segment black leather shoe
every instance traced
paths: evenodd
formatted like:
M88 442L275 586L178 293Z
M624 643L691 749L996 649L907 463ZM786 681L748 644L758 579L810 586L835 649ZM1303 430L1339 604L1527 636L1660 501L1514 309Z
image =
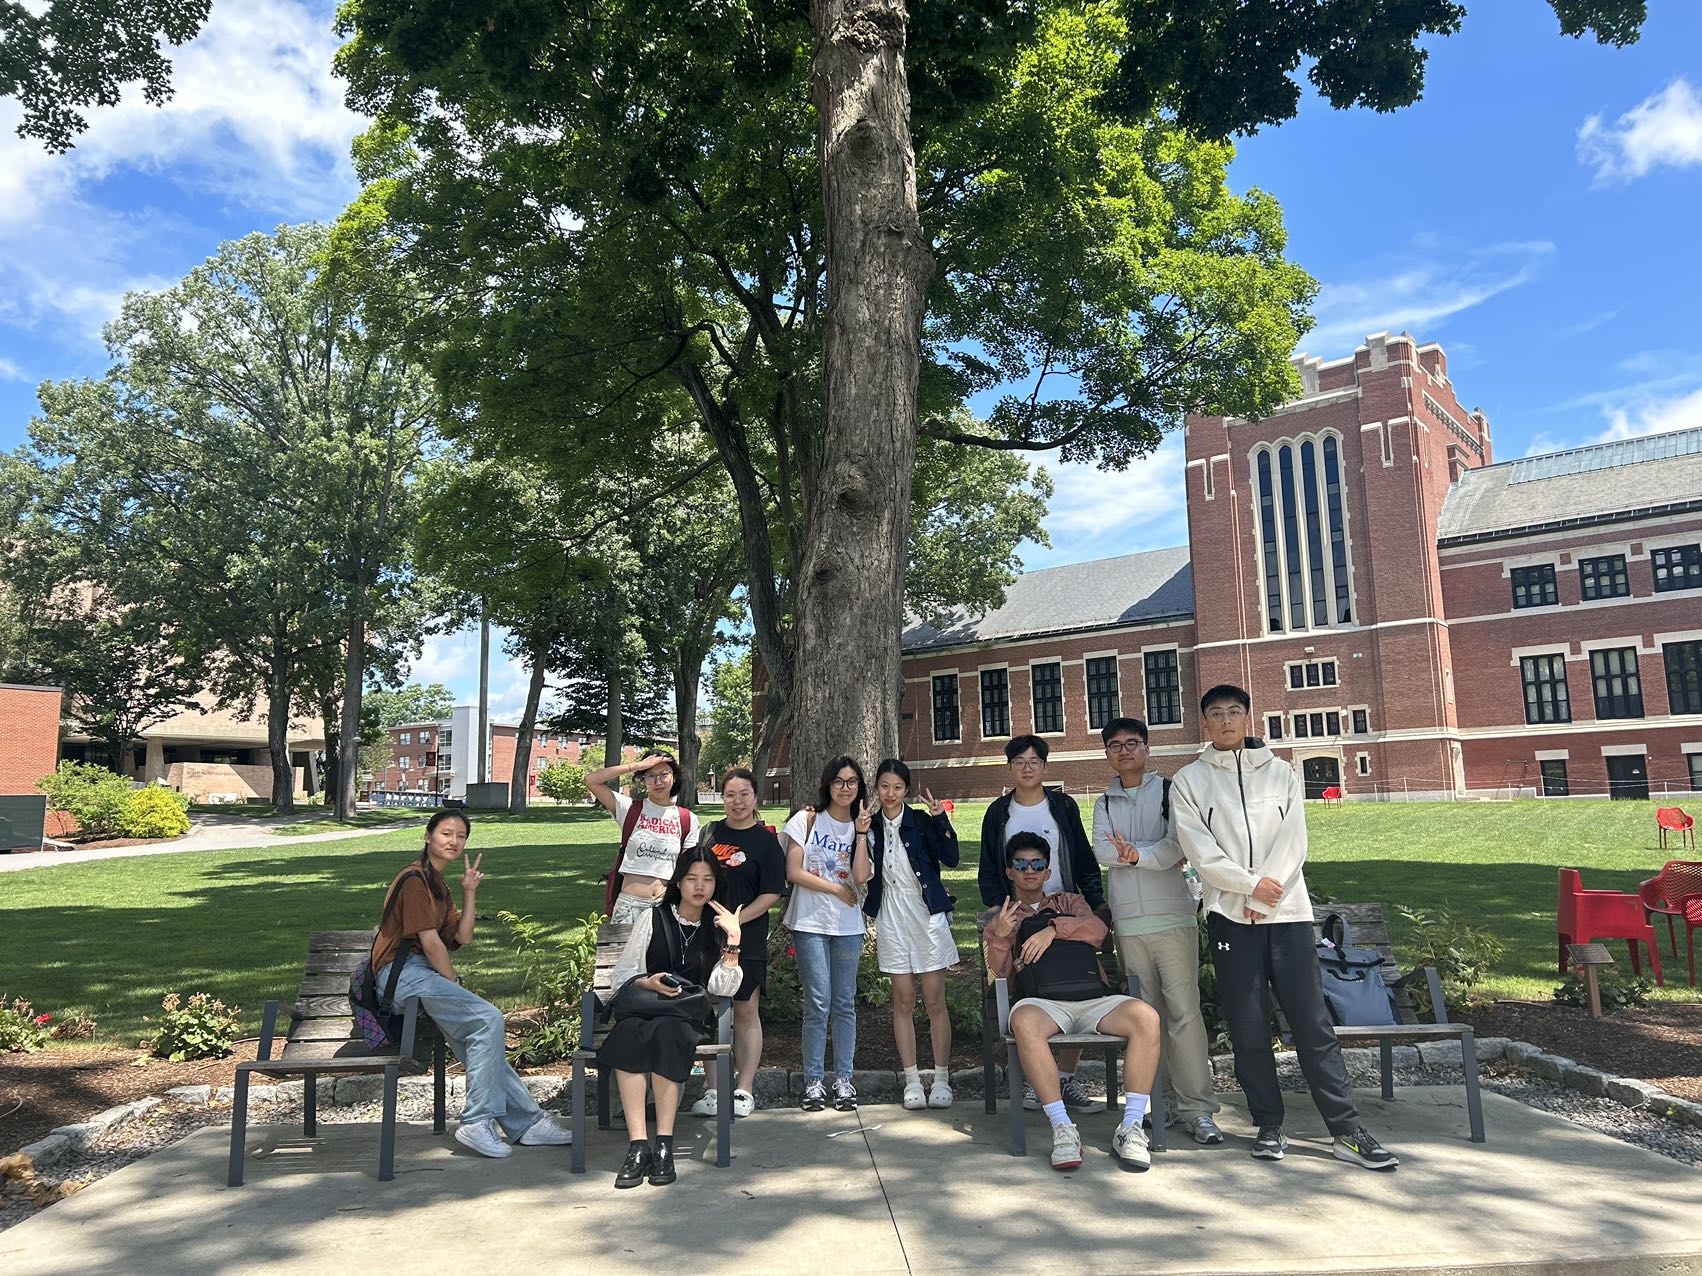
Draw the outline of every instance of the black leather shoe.
M664 1138L658 1137L654 1147L653 1158L649 1173L649 1183L654 1186L662 1186L674 1183L677 1178L674 1160L674 1140L670 1137Z
M633 1188L642 1183L651 1169L653 1157L650 1145L647 1141L634 1141L629 1144L629 1149L625 1160L616 1177L614 1186L618 1189Z

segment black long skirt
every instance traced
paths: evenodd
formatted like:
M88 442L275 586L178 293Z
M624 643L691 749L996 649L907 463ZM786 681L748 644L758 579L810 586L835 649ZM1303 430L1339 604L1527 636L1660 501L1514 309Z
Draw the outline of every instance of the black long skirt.
M629 1017L617 1020L596 1052L599 1071L615 1069L633 1073L654 1073L677 1083L683 1083L689 1078L697 1048L708 1034L701 1025L679 1017L663 1016L654 1018Z

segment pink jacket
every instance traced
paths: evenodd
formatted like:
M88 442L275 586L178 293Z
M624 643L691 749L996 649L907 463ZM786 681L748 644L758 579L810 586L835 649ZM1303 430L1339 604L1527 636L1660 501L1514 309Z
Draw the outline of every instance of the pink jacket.
M991 924L985 930L986 956L989 968L996 977L1010 979L1015 966L1012 946L1023 921L1046 908L1060 915L1053 926L1059 939L1072 940L1088 943L1097 949L1103 942L1109 929L1080 894L1062 893L1043 898L1040 908L1019 904L1016 922L1010 935L1002 938L995 934Z

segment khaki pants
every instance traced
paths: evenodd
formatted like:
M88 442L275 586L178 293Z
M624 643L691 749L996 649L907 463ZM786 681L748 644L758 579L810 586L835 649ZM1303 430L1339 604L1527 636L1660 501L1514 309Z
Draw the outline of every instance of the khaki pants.
M1141 998L1158 1011L1161 1021L1164 1065L1168 1082L1166 1100L1172 1111L1185 1118L1216 1113L1221 1105L1216 1100L1205 1029L1200 1004L1198 938L1196 927L1190 925L1139 936L1116 935L1119 957L1125 971L1139 978Z

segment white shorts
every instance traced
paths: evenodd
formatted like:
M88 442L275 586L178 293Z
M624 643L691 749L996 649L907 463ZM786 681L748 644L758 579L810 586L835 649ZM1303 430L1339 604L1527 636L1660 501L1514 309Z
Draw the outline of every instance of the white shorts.
M1084 1001L1055 1001L1042 998L1024 998L1011 1007L1013 1017L1016 1010L1026 1006L1036 1006L1053 1019L1061 1033L1076 1035L1093 1034L1099 1031L1098 1025L1104 1017L1122 1005L1136 999L1115 994Z
M637 918L654 907L660 902L659 898L649 899L623 894L617 896L612 914L609 919L610 923L616 925L630 925L636 922Z

